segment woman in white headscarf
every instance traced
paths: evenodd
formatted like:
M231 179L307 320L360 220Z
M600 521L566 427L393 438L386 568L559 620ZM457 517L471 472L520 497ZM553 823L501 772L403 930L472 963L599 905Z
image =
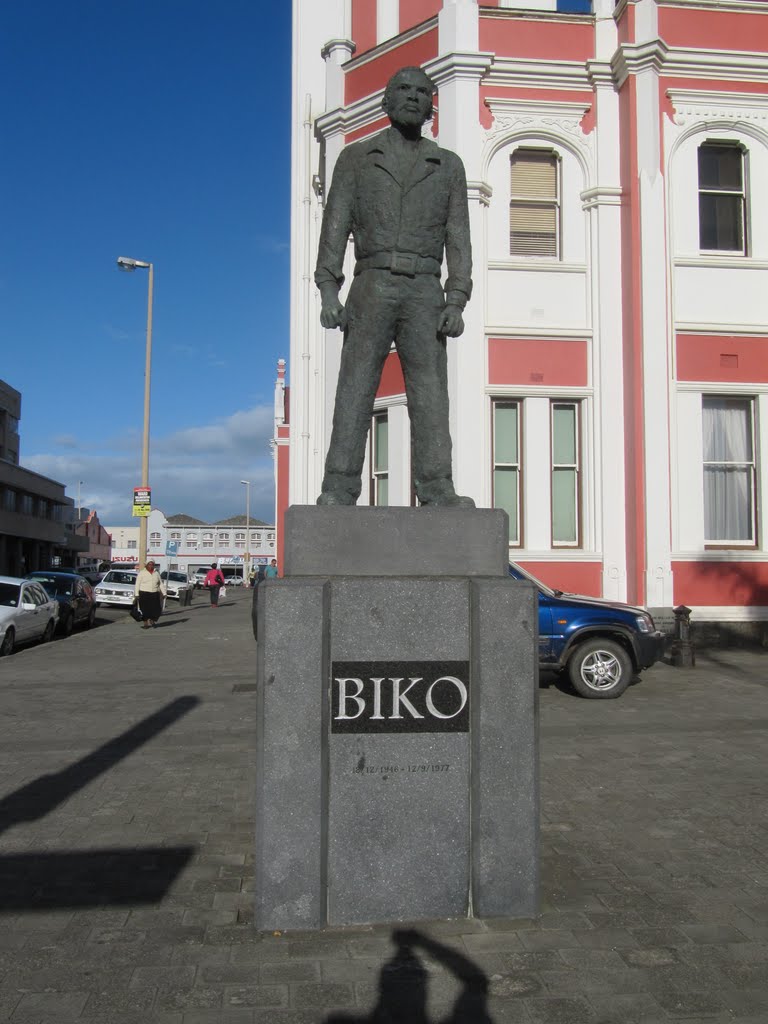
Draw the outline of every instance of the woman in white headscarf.
M155 566L154 560L150 559L142 570L138 573L135 586L135 595L138 600L138 605L143 617L142 628L155 627L163 609L163 599L166 593L164 584Z

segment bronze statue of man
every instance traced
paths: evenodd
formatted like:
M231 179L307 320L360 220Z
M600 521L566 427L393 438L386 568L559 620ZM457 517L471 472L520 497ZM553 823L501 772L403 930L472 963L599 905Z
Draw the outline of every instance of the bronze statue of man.
M420 503L432 506L475 506L471 498L457 495L453 486L448 403L446 337L458 337L464 330L462 312L471 294L471 249L465 172L459 156L422 137L422 127L433 114L434 83L419 67L401 68L387 84L382 105L392 125L376 136L345 147L337 161L323 219L315 278L322 299L321 322L325 329L343 328L344 337L331 436L319 505L354 505L360 493L366 441L384 361L394 340L403 370L411 425L414 484ZM339 291L344 279L342 268L350 233L354 238L356 264L346 306L339 302ZM448 272L444 290L440 278L444 253Z

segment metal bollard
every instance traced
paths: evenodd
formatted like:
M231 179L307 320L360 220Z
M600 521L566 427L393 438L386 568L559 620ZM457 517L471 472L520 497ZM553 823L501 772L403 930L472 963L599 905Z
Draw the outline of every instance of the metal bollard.
M695 651L691 636L691 626L690 621L691 609L682 605L674 609L675 620L674 637L671 647L671 664L678 667L695 667Z

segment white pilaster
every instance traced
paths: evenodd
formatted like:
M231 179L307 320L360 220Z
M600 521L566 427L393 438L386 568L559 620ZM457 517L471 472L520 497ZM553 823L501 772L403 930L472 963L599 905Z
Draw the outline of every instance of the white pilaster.
M321 55L325 62L326 86L326 98L325 107L326 111L334 110L344 105L344 76L342 65L352 57L356 46L352 40L344 38L328 40L321 50Z
M661 115L659 85L659 58L655 55L638 60L636 74L637 120L636 126L639 181L640 250L642 293L641 303L642 329L646 558L645 603L653 608L672 604L669 466L669 354L666 269L665 189L661 166ZM658 10L656 0L641 0L635 6L636 43L656 46L658 39Z
M324 405L323 380L324 351L313 274L321 209L315 178L319 171L320 149L314 130L315 118L323 111L327 96L341 100L342 77L339 64L344 60L344 38L350 32L348 0L329 0L320 7L314 0L293 0L293 46L291 198L291 278L290 361L292 390L290 443L289 498L291 503L313 503L319 492L318 479L322 466L317 428ZM325 64L317 58L319 41L330 37L335 40L329 46Z
M590 250L592 325L593 334L591 368L595 397L594 418L594 475L591 494L585 496L594 513L594 531L591 538L585 537L585 546L591 542L603 557L602 592L607 599L624 600L627 596L625 506L624 435L623 355L620 341L623 331L622 290L621 239L621 210L619 104L607 58L615 49L616 27L607 0L596 8L599 59L589 63L588 70L595 93L595 184L582 198L590 220L589 245Z
M377 43L381 43L393 37L399 33L399 0L377 0L376 22L377 32Z
M463 160L468 182L471 235L474 255L473 296L464 313L465 331L461 338L448 341L451 434L453 439L454 479L458 491L483 504L488 488L488 469L478 454L486 450L485 424L487 413L485 394L486 366L484 323L485 295L485 216L490 189L480 178L483 141L479 119L479 83L491 64L491 55L479 53L479 10L476 0L445 0L438 16L438 57L426 69L438 85L439 145L457 153Z

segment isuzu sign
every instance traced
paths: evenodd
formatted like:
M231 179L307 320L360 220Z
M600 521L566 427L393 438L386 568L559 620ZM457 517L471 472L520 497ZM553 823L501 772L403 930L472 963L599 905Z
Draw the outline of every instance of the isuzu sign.
M437 732L467 732L469 727L469 662L333 662L331 679L331 732L338 733Z

